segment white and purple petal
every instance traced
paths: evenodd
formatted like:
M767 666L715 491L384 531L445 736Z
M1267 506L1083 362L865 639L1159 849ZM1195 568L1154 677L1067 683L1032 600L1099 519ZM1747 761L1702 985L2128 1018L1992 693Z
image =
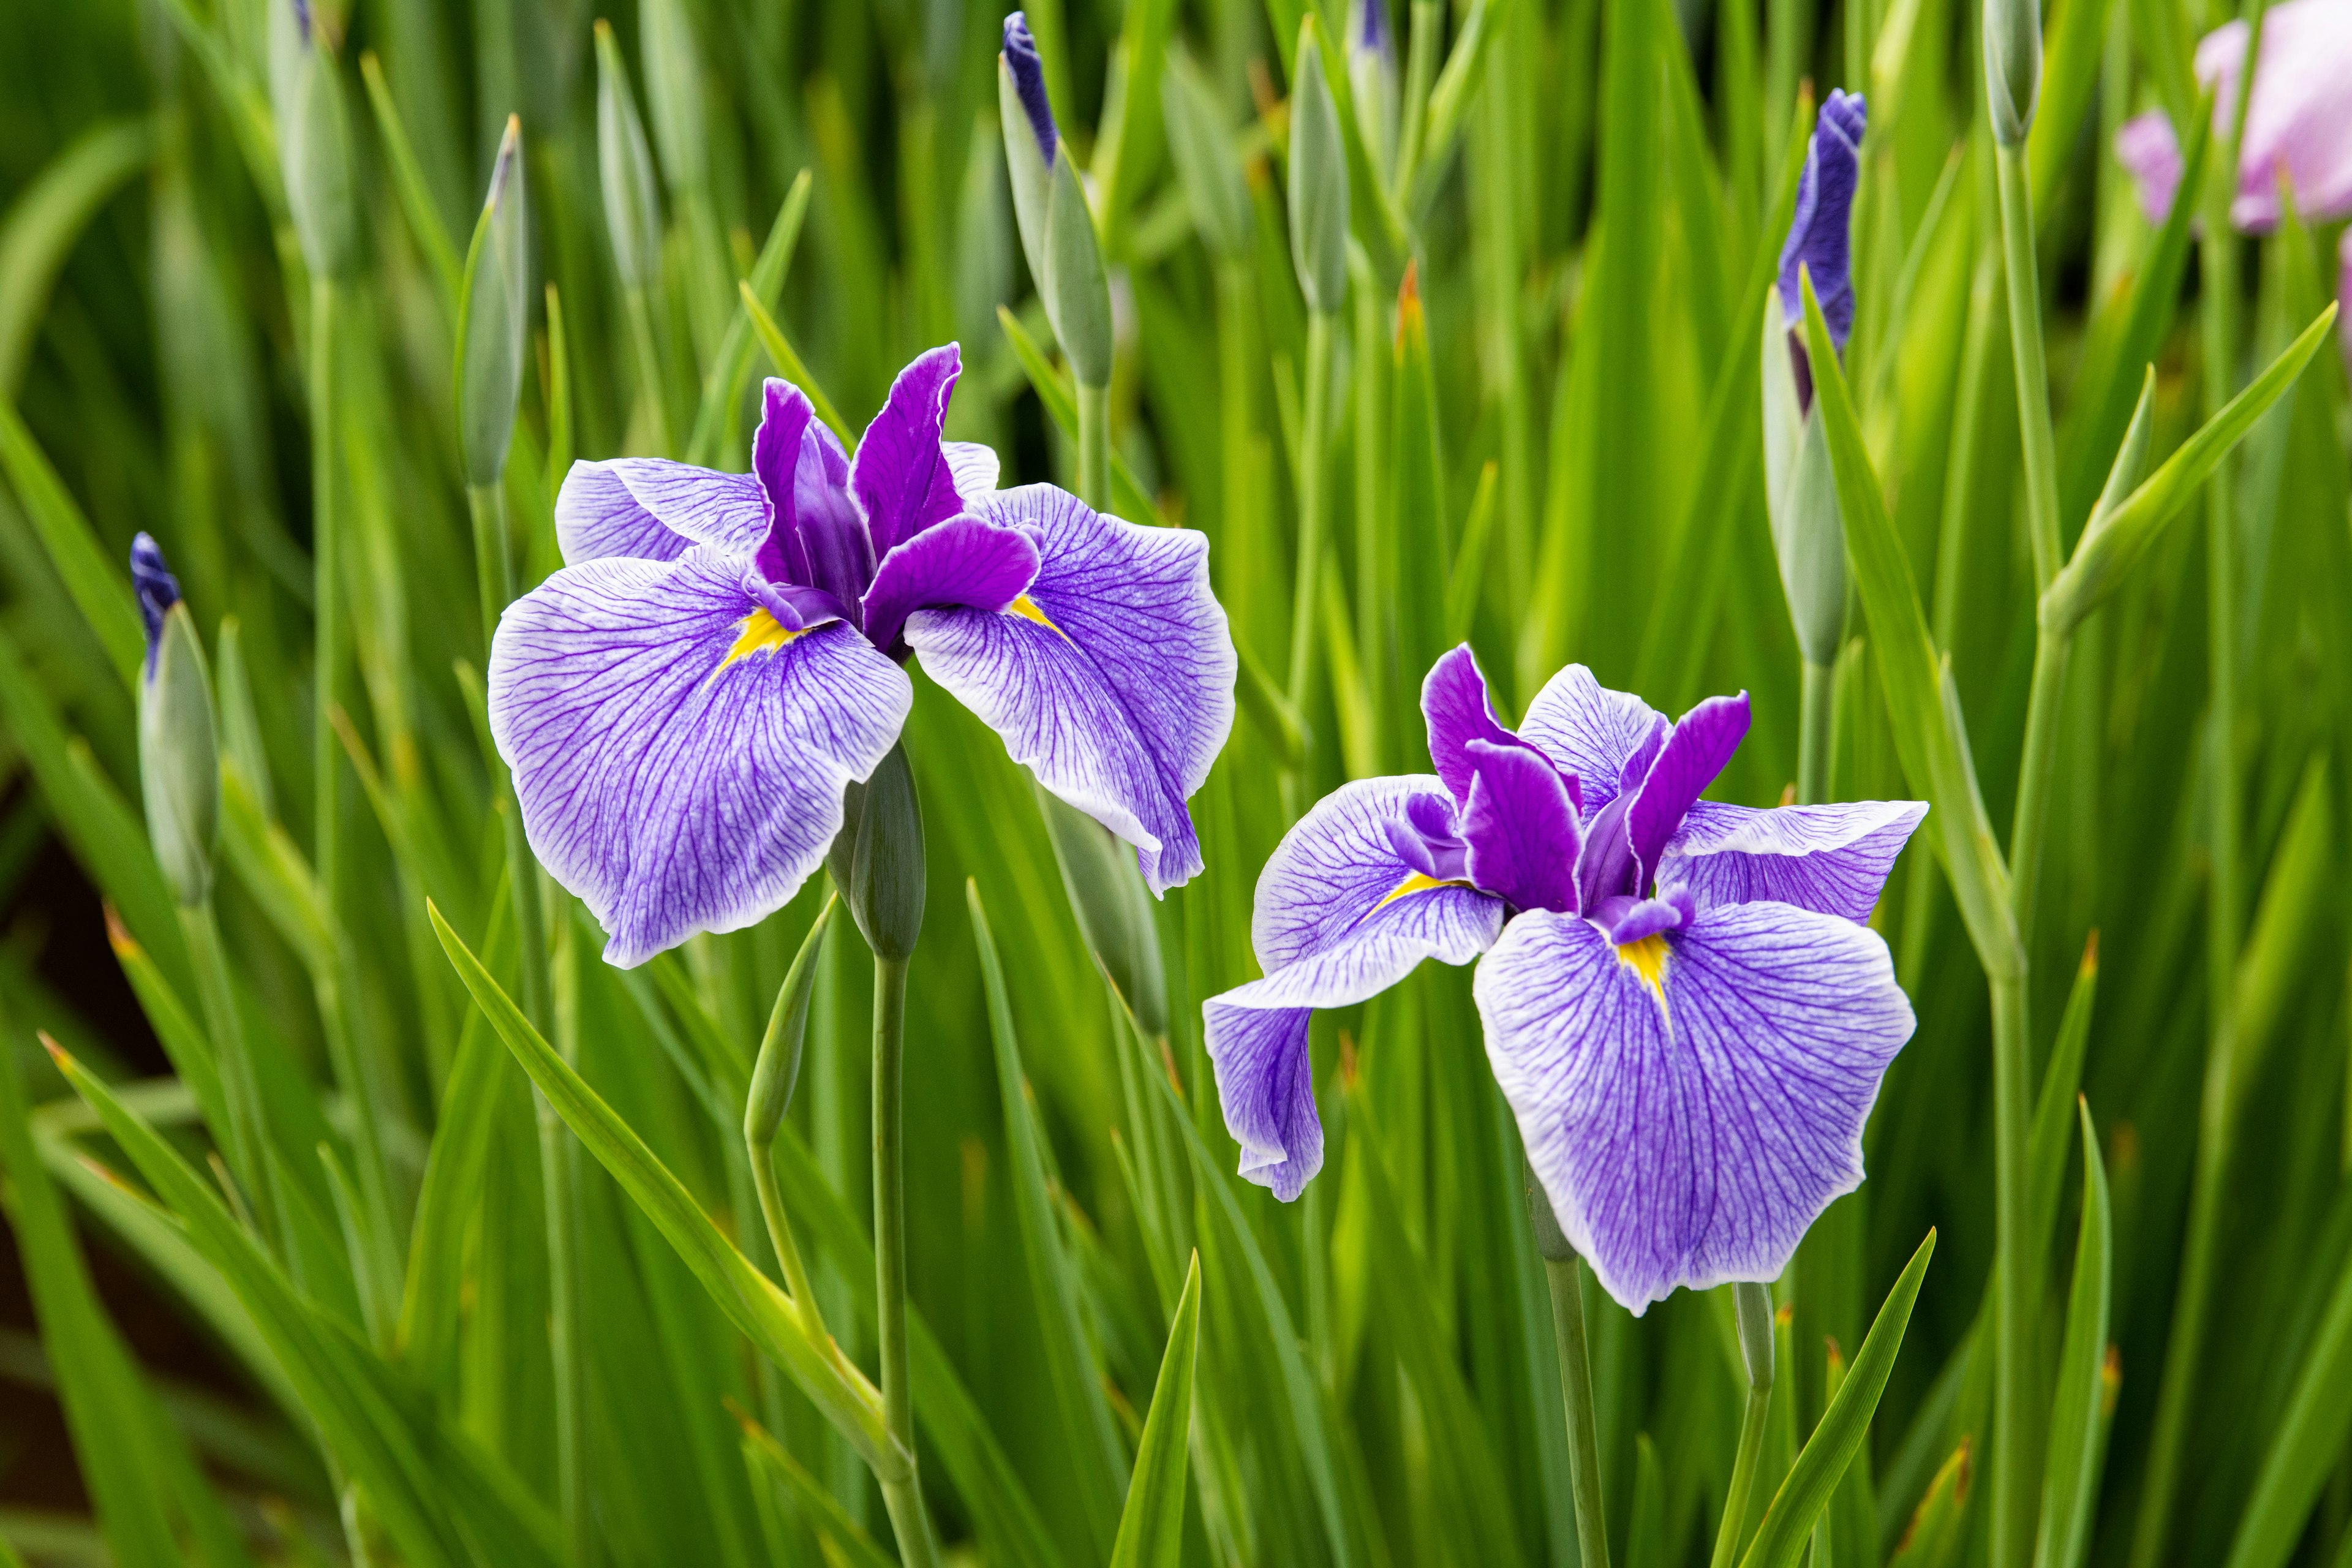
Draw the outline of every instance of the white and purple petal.
M1244 1151L1240 1173L1289 1200L1321 1164L1322 1141L1307 1058L1308 1024L1314 1008L1360 1002L1400 981L1425 958L1463 964L1490 945L1502 926L1503 903L1464 886L1430 885L1391 846L1389 826L1406 818L1416 801L1445 802L1439 779L1422 775L1355 781L1325 798L1293 826L1266 864L1256 889L1252 941L1267 976L1213 998L1204 1006L1205 1037L1229 1128Z
M1190 879L1202 863L1185 801L1199 788L1232 728L1236 659L1224 613L1209 589L1206 538L1192 531L1139 527L1097 512L1055 487L1034 484L982 498L980 512L989 522L1026 531L1036 544L1040 563L1029 589L1003 612L964 608L916 610L903 632L929 674L1002 735L1013 760L1032 769L1041 784L1136 847L1144 879L1156 896Z
M1658 880L1687 890L1699 907L1774 900L1866 923L1896 858L1928 808L1925 802L1885 801L1784 807L1767 811L1706 801L1694 805L1663 854Z
M1685 815L1722 771L1749 727L1749 701L1744 692L1734 698L1713 697L1703 700L1675 723L1645 775L1626 815L1628 835L1640 873L1644 879L1654 872L1666 843Z
M968 509L959 493L955 468L941 440L947 407L961 373L960 349L952 342L920 354L897 375L884 406L867 427L850 467L849 487L866 520L877 559L921 531Z
M1776 1279L1813 1219L1863 1178L1861 1134L1887 1064L1914 1030L1914 1017L1879 937L1840 918L1771 903L1714 908L1680 929L1621 951L1589 921L1540 910L1517 916L1480 966L1475 984L1491 1063L1565 1233L1612 1296L1636 1314L1675 1289Z
M1638 697L1601 687L1587 667L1575 663L1554 674L1530 705L1517 733L1538 747L1563 771L1578 777L1581 785L1582 811L1588 822L1620 793L1629 770L1637 780L1649 765L1643 749L1661 743L1667 721Z
M553 877L585 901L608 932L607 961L629 967L697 932L741 929L784 904L818 865L843 822L843 787L869 775L895 741L912 700L908 676L844 622L789 634L742 587L740 564L698 549L670 563L611 559L563 569L507 609L494 639L488 670L489 721L501 755L512 770L530 846Z
M626 458L599 461L575 460L561 488L554 510L559 544L567 565L612 557L670 562L696 543L730 555L747 555L756 550L769 529L765 500L759 479L752 474L729 474L661 458Z

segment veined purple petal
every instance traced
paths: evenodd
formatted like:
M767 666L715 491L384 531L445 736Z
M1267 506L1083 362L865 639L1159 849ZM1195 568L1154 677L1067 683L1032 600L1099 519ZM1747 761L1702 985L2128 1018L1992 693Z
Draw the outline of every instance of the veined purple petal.
M1390 819L1384 826L1391 846L1408 867L1437 882L1466 879L1469 844L1458 835L1453 801L1440 794L1412 795L1405 801L1403 816Z
M846 462L830 431L815 420L813 406L802 390L779 378L768 378L763 388L763 417L753 441L753 474L761 488L769 525L754 558L754 566L769 580L823 589L852 621L876 568L872 542L845 489Z
M1777 903L1713 908L1677 931L1620 949L1587 921L1538 910L1515 918L1474 982L1491 1064L1566 1235L1612 1297L1636 1314L1674 1289L1777 1278L1813 1218L1862 1179L1861 1133L1886 1066L1915 1027L1883 940L1843 920Z
M2144 212L2153 223L2161 224L2169 213L2184 171L2182 153L2168 117L2162 110L2150 110L2125 121L2115 134L2115 151L2119 162L2132 177Z
M601 461L575 460L560 491L554 510L559 544L567 565L612 557L671 562L695 544L704 544L729 555L750 555L767 532L765 500L758 479L752 474L727 474L659 458L628 458Z
M1575 872L1582 834L1578 816L1559 772L1540 753L1522 744L1499 745L1474 739L1465 747L1473 774L1460 833L1467 844L1466 872L1475 887L1506 900L1514 909L1545 909L1573 914L1580 908Z
M1056 153L1057 133L1037 47L1024 13L1016 10L1003 19L1001 51L1013 79L1018 95L1037 140L1044 164L1050 170Z
M997 452L983 443L942 440L941 444L953 486L968 510L976 509L982 499L997 489L1001 466Z
M1200 850L1185 802L1199 787L1232 728L1236 659L1224 613L1209 590L1206 538L1192 531L1139 527L1099 513L1055 487L1036 484L983 497L979 510L990 522L1022 529L1035 541L1041 563L1027 591L1002 614L972 609L922 609L908 616L904 635L929 674L1003 737L1013 759L1033 769L1040 784L1136 847L1145 880L1155 895L1186 881L1202 868Z
M1850 265L1851 210L1859 180L1859 149L1866 125L1866 107L1863 96L1833 89L1822 105L1808 147L1790 226L1780 254L1779 286L1784 321L1793 327L1802 321L1800 267L1808 271L1833 343L1842 353L1851 331L1854 310Z
M924 607L963 607L997 614L1006 610L1036 578L1039 550L1026 531L964 514L929 528L884 555L864 603L866 630L877 647L890 651L908 614Z
M1229 1130L1243 1147L1242 1175L1272 1188L1285 1201L1295 1198L1321 1163L1322 1142L1306 1052L1312 1009L1360 1002L1398 982L1427 957L1459 965L1491 945L1502 925L1502 901L1464 887L1432 883L1395 852L1387 830L1409 818L1416 802L1444 802L1437 778L1418 775L1355 781L1323 799L1289 830L1261 874L1255 895L1252 941L1267 976L1211 999L1204 1006L1205 1037Z
M1627 814L1628 833L1642 878L1653 876L1667 842L1689 809L1720 773L1746 734L1750 720L1748 699L1744 692L1734 698L1706 698L1676 723L1643 780Z
M1583 814L1588 823L1620 793L1628 766L1646 746L1659 742L1666 720L1636 696L1602 688L1587 667L1575 663L1556 673L1533 700L1519 729L1519 737L1538 746L1562 771L1580 779ZM1649 765L1645 757L1638 763L1643 772Z
M551 875L586 902L608 932L607 961L629 967L697 932L740 930L783 905L821 861L842 823L844 786L869 775L894 742L912 700L908 676L846 624L789 634L742 590L741 564L698 549L672 563L610 559L566 568L507 609L494 638L488 670L489 721L501 755L511 768L530 846Z
M1928 809L1925 802L1892 801L1784 807L1767 811L1706 801L1694 805L1664 850L1658 880L1688 889L1700 906L1774 900L1866 923L1895 859Z
M1433 768L1457 804L1466 804L1475 770L1466 749L1474 741L1508 747L1524 743L1494 716L1487 684L1472 649L1465 642L1440 657L1425 677L1421 698Z
M1643 939L1681 927L1696 915L1696 904L1687 891L1677 887L1658 899L1638 899L1623 894L1605 900L1599 910L1587 915L1601 927L1611 942L1620 946L1640 942Z
M850 489L864 514L877 558L926 529L966 510L940 438L947 408L961 372L960 348L952 342L922 353L898 374L884 406L869 425L850 466Z

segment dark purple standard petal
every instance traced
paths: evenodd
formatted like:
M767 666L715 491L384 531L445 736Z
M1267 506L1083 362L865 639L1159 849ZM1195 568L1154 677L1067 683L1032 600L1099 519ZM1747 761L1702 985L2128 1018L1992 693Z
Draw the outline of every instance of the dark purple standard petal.
M845 624L793 632L743 590L742 563L698 549L670 563L611 559L563 569L506 610L493 641L488 676L491 733L511 770L530 847L556 879L584 900L608 933L607 960L629 967L697 932L738 930L782 906L820 863L842 823L844 785L868 776L896 740L912 699L908 676Z
M1746 734L1749 724L1749 702L1744 692L1736 697L1706 699L1675 724L1639 788L1626 818L1639 880L1632 891L1643 892L1657 867L1667 842L1691 807L1720 773Z
M845 618L859 621L858 605L876 571L874 546L845 489L846 466L830 432L815 420L811 404L801 389L772 377L765 383L763 417L753 441L753 476L761 493L767 529L752 564L767 581L817 588L829 595Z
M1037 140L1043 162L1050 170L1056 153L1057 132L1045 81L1041 58L1024 13L1016 10L1003 18L1002 53L1012 74L1019 98Z
M953 342L924 353L898 373L884 406L866 429L850 469L850 490L862 510L877 559L926 529L965 511L941 437L947 407L961 373L960 348Z
M1424 679L1422 698L1430 752L1435 771L1457 804L1466 804L1475 769L1466 748L1475 742L1504 746L1523 746L1528 744L1495 718L1485 678L1468 644L1461 644L1440 658Z
M146 636L145 672L152 677L165 616L182 599L181 590L174 575L169 570L158 543L143 530L135 535L129 558L133 584Z
M887 652L893 652L907 616L919 608L963 607L993 613L1003 613L1029 587L1038 573L1039 554L1034 540L1021 530L999 525L980 517L965 514L929 529L884 555L864 603L865 625L869 639Z
M1588 921L1539 910L1517 916L1480 966L1474 984L1491 1064L1565 1234L1612 1297L1637 1314L1675 1289L1778 1278L1811 1222L1863 1178L1861 1133L1886 1067L1915 1025L1881 938L1846 920L1765 902L1705 910L1682 927L1619 946Z
M1544 909L1573 914L1580 908L1574 872L1580 845L1580 826L1563 778L1548 759L1525 744L1500 745L1472 740L1466 749L1474 774L1462 816L1461 835L1468 846L1465 870L1475 887L1503 899L1516 910Z
M909 615L903 633L929 675L1001 734L1013 760L1033 769L1040 784L1136 847L1145 880L1155 895L1188 880L1202 865L1186 800L1199 788L1232 728L1236 658L1223 612L1209 589L1205 537L1192 531L1140 527L1098 512L1054 486L1035 485L990 494L978 506L987 521L1025 532L1035 543L1040 563L1028 590L1002 610L929 608Z
M1799 272L1801 266L1810 276L1832 341L1841 354L1850 334L1854 310L1850 266L1850 216L1859 179L1859 149L1866 126L1866 105L1862 96L1833 89L1820 109L1816 128L1809 142L1790 230L1780 254L1779 289L1784 321L1793 328L1803 320Z
M1405 804L1403 816L1386 823L1386 835L1400 858L1414 870L1438 882L1465 879L1470 845L1458 835L1454 803L1441 794L1410 795Z
M1423 775L1355 781L1318 803L1286 836L1260 875L1254 909L1252 941L1265 977L1211 999L1204 1006L1204 1033L1229 1130L1243 1147L1241 1173L1289 1201L1320 1166L1323 1145L1307 1055L1311 1011L1361 1001L1400 981L1425 958L1464 964L1492 943L1502 924L1502 902L1468 888L1434 881L1395 851L1391 830L1433 805L1444 805L1437 779Z

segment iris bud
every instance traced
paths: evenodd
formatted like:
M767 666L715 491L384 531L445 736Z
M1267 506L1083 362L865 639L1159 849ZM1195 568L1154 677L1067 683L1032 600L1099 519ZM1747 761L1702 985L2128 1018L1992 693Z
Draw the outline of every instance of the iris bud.
M466 478L468 485L488 486L497 483L507 461L523 368L530 292L526 193L519 117L510 116L499 153L486 201L467 255L459 307L460 355L457 380L459 433Z
M598 63L597 120L600 178L609 235L617 270L625 287L633 289L650 286L658 269L661 246L660 209L651 151L624 63L608 23L599 20L594 27Z
M1358 0L1356 22L1350 32L1348 62L1355 108L1364 141L1384 174L1394 156L1398 129L1398 71L1394 41L1385 0Z
M339 280L354 275L362 266L361 222L352 180L351 136L334 62L308 0L277 0L269 7L268 83L288 205L307 267L318 277Z
M1302 25L1290 103L1288 205L1294 263L1307 304L1316 312L1331 314L1344 308L1348 278L1349 176L1337 108L1326 79L1315 20L1311 14Z
M1164 1037L1168 1028L1166 981L1150 901L1132 853L1090 816L1040 789L1041 809L1069 900L1087 947L1127 1006L1139 1029L1148 1037Z
M1761 357L1768 513L1781 581L1801 656L1807 663L1825 667L1832 663L1843 636L1846 593L1846 561L1842 520L1823 420L1803 397L1797 369L1801 364L1783 326L1782 306L1775 289L1768 290Z
M1253 210L1249 193L1217 100L1186 55L1172 49L1162 77L1161 99L1170 153L1201 237L1213 252L1229 258L1246 255L1251 239Z
M156 542L143 531L135 538L130 561L149 643L139 703L140 761L142 793L152 851L174 898L183 906L199 906L210 897L218 799L218 767L211 690L200 638Z
M747 1142L756 1148L769 1145L791 1104L803 1059L807 1018L824 940L837 899L829 897L811 927L780 989L758 1056L746 1100L745 1129Z
M1058 150L1058 136L1045 91L1041 61L1023 13L1017 11L1005 17L999 64L1000 120L1018 231L1032 278L1044 289L1045 226L1052 170Z
M1114 329L1107 273L1086 194L1075 166L1066 158L1055 161L1047 203L1041 290L1047 315L1077 382L1085 387L1104 387L1109 384L1112 365Z
M845 825L828 852L828 869L856 926L877 959L903 961L912 955L922 922L925 894L924 837L919 800L903 744L896 744L865 783L850 783L845 793Z
M2034 116L2042 71L2042 40L2039 0L1986 0L1982 22L1984 61L1990 121L1997 143L2013 147L2023 145Z

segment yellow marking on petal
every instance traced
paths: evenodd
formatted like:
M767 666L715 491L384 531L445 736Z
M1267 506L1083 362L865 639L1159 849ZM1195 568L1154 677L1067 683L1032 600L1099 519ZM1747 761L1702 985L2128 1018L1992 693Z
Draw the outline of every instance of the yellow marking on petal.
M1663 974L1669 951L1663 933L1654 932L1633 942L1621 944L1615 948L1618 960L1633 970L1657 999L1662 1008L1666 1005L1663 991Z
M759 606L741 621L739 637L713 674L758 651L783 647L808 628L787 628L778 622L768 609Z
M1469 885L1462 880L1441 880L1414 870L1368 911L1366 918L1391 903L1412 894L1449 887L1462 887Z
M1049 618L1025 593L1014 598L1004 612L1028 619L1062 637L1066 642L1071 641L1066 633Z

